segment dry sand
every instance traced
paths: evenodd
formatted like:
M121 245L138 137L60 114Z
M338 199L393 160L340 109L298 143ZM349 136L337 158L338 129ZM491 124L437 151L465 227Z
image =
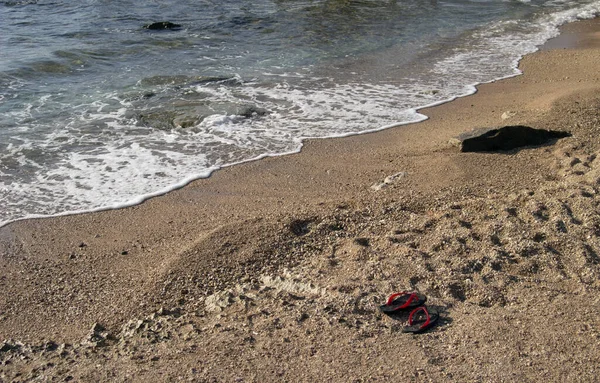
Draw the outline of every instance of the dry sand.
M600 382L600 214L600 22L593 20L569 25L549 47L522 60L524 75L479 87L478 94L422 111L431 118L425 122L360 136L307 142L300 154L262 160L228 168L177 191L128 209L13 223L0 231L0 381L257 381L425 381L496 382L505 381ZM452 137L474 128L511 124L570 131L573 135L552 145L502 153L462 153L447 143ZM428 305L443 314L437 326L423 335L402 334L405 317L391 319L377 310L392 291L416 289L429 297Z

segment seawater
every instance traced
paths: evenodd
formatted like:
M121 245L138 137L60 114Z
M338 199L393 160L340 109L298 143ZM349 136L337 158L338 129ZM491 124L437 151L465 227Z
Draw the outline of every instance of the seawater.
M222 167L249 160L299 151L303 139L358 134L426 119L417 109L474 93L476 85L518 74L517 61L557 34L559 25L579 19L596 17L600 12L600 0L196 0L163 1L93 0L0 0L0 197L0 225L23 218L66 214L127 206L178 187ZM182 26L176 30L148 30L143 26L165 20Z

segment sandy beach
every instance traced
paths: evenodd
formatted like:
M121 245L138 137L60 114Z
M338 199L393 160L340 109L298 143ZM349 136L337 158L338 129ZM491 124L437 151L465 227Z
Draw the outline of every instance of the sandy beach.
M150 382L385 381L392 379L420 382L591 382L600 381L600 133L600 21L596 19L568 24L560 36L520 62L523 75L479 86L477 94L420 111L430 118L424 122L346 138L307 141L299 154L264 159L227 168L183 188L131 208L94 213L16 222L0 229L0 382L52 381L111 382ZM463 153L449 142L460 134L477 128L516 125L570 132L572 136L547 145L496 153ZM408 290L428 295L427 306L441 314L437 325L423 335L402 334L407 316L388 317L378 310L392 292Z

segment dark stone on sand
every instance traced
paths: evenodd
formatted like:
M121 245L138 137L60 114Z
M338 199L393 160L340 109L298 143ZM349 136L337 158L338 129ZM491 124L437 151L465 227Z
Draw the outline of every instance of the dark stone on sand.
M550 144L561 138L570 137L571 133L563 131L555 131L531 128L526 126L517 125L515 126L506 126L499 128L489 128L477 129L473 131L464 133L455 138L450 142L460 147L461 152L486 152L509 151L520 148L530 146L538 146Z
M181 25L170 22L156 22L144 26L145 29L156 30L176 30L181 28Z

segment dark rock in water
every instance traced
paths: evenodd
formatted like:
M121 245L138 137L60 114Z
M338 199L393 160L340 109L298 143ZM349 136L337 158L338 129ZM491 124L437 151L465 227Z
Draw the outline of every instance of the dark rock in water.
M141 79L139 84L145 87L154 86L162 86L166 85L176 87L188 87L196 85L204 85L212 83L216 83L228 85L236 85L239 81L236 77L214 76L195 76L175 75L173 76L154 76Z
M163 76L157 76L147 77L140 80L139 84L145 87L152 86L174 85L177 86L184 85L192 81L196 77L187 76L183 75Z
M156 30L164 30L168 29L169 30L173 30L180 29L181 25L169 22L156 22L144 26L145 29Z
M24 0L20 1L7 1L3 2L3 5L8 6L6 7L17 6L30 5L37 4L38 0Z
M174 121L177 115L174 111L156 110L152 110L142 114L137 115L137 120L140 125L156 129L165 130L170 130L175 128Z
M189 83L188 85L203 85L213 83L217 83L221 85L239 85L241 81L234 77L216 76L207 76L205 77L199 77L194 81Z
M451 143L460 147L461 152L485 152L508 151L529 146L538 146L552 143L558 139L571 136L570 132L560 131L553 131L541 129L537 129L525 126L518 125L516 126L507 126L499 128L488 128L478 129L470 132L464 133L451 140Z
M254 106L249 106L242 109L239 113L239 115L244 116L242 117L249 118L263 116L269 113L265 110Z

